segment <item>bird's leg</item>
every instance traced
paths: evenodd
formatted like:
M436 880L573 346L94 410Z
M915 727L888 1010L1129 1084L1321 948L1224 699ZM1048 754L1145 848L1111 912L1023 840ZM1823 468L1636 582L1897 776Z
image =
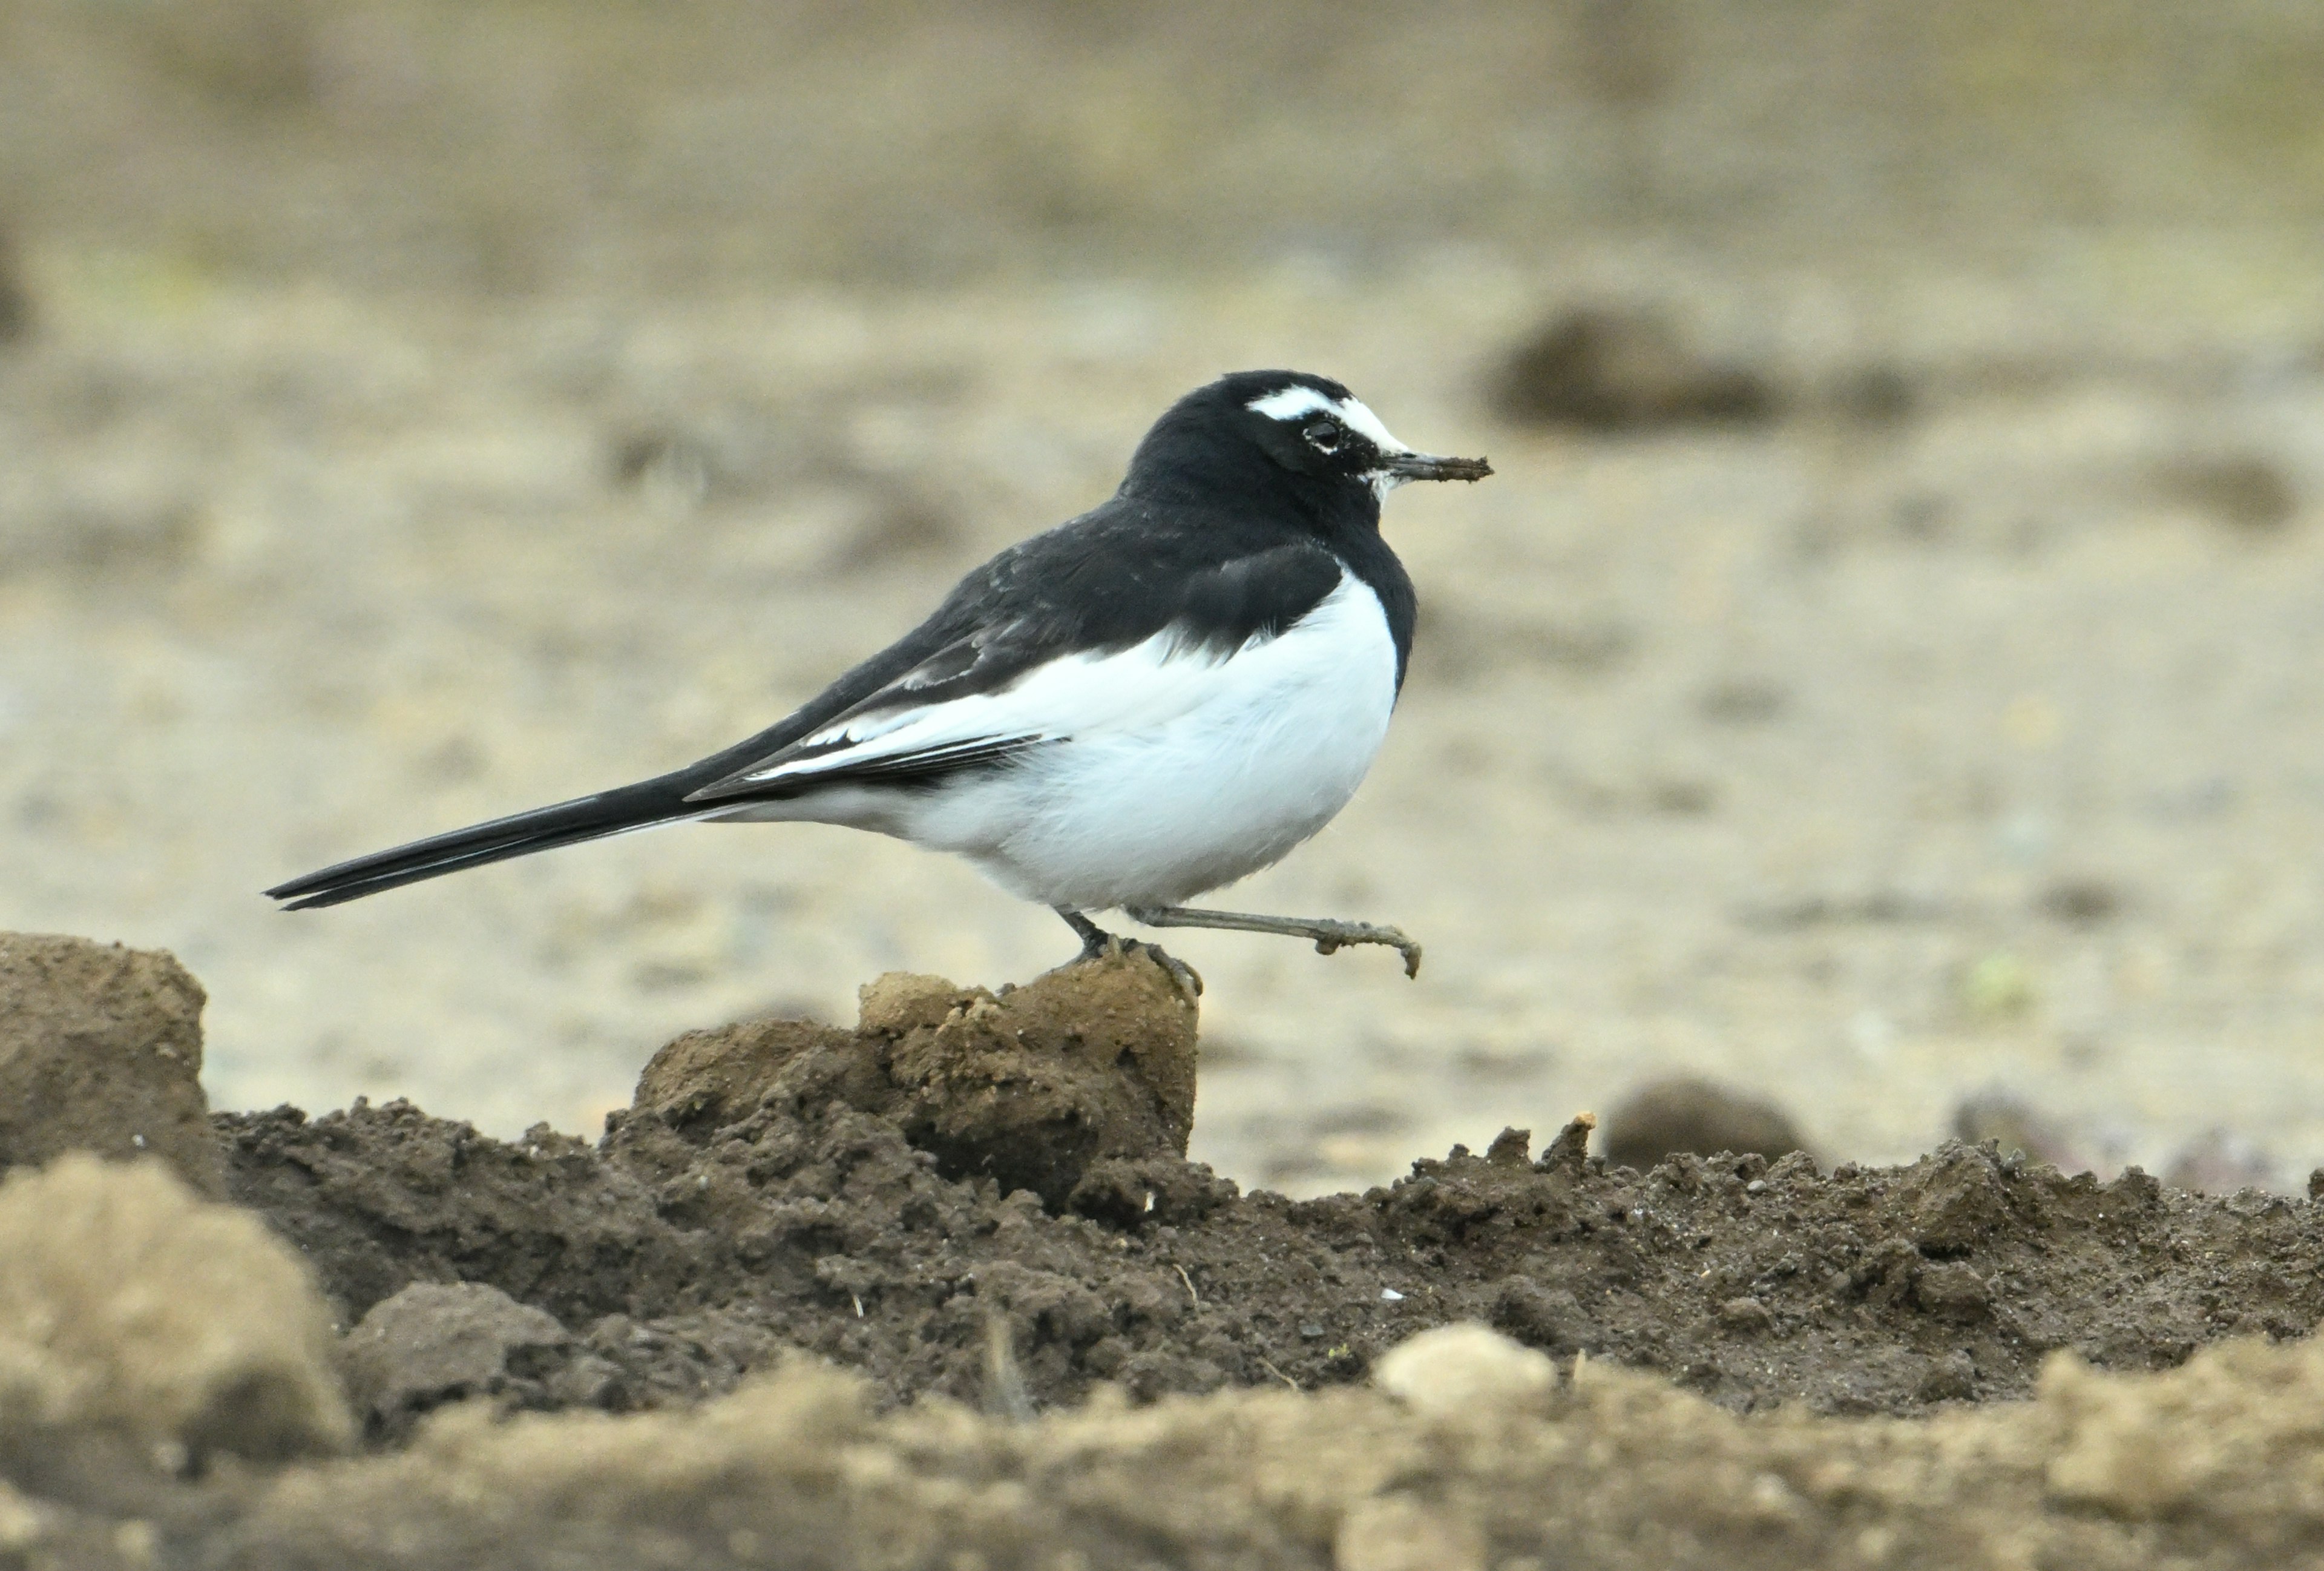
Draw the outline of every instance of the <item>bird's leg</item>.
M1055 910L1082 939L1083 947L1078 961L1093 960L1111 952L1146 955L1167 973L1191 1003L1203 993L1204 983L1191 966L1167 953L1159 946L1108 933L1078 910L1056 906Z
M1097 958L1108 951L1109 947L1120 943L1115 935L1109 934L1080 911L1062 907L1055 907L1056 913L1069 925L1082 941L1083 947L1080 958L1085 960Z
M1124 908L1131 919L1149 927L1205 928L1255 932L1313 939L1318 953L1328 955L1347 945L1375 944L1396 948L1402 956L1407 977L1416 976L1422 959L1422 946L1395 927L1327 919L1296 919L1169 906Z

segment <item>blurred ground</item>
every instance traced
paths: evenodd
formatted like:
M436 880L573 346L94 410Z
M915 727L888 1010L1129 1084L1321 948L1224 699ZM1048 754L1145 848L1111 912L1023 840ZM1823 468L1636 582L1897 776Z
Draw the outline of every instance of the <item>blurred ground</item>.
M782 1004L848 1019L856 983L890 967L1020 981L1069 953L1063 929L953 865L839 830L701 828L558 854L306 918L273 915L254 891L328 860L683 762L758 726L918 616L964 567L1104 495L1143 425L1174 395L1228 367L1291 364L1346 378L1414 443L1493 457L1485 486L1397 497L1388 521L1426 607L1412 684L1375 778L1337 826L1231 903L1398 921L1429 945L1417 984L1384 957L1210 934L1176 942L1210 981L1194 1154L1241 1179L1309 1192L1383 1178L1415 1152L1605 1104L1649 1074L1692 1069L1772 1095L1827 1155L1900 1160L1931 1146L1964 1095L2001 1086L2069 1122L2103 1161L2160 1161L2216 1125L2270 1152L2286 1179L2324 1157L2324 894L2319 894L2324 462L2322 23L2282 6L1456 6L1416 29L1400 9L959 5L907 8L0 2L0 216L22 265L23 333L0 347L0 923L170 947L210 985L208 1087L221 1108L401 1095L505 1134L541 1119L588 1132L678 1028ZM1551 313L1580 301L1643 302L1780 393L1762 422L1585 432L1519 424L1493 393L1508 357Z

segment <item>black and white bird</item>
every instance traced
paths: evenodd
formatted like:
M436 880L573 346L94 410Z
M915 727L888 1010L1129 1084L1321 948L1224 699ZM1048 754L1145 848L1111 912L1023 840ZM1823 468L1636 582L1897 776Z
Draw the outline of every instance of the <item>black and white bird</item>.
M1216 927L1311 938L1324 954L1348 944L1388 944L1417 972L1420 947L1394 927L1189 909L1183 902L1272 864L1322 828L1350 800L1382 744L1405 676L1416 615L1413 585L1379 531L1382 500L1406 481L1484 478L1488 463L1407 448L1342 384L1307 374L1262 370L1231 374L1185 395L1159 419L1137 448L1117 494L1084 515L1007 550L968 575L924 624L769 728L700 762L659 777L447 833L329 867L269 890L290 910L333 905L445 873L633 830L684 822L812 821L867 829L966 857L1010 892L1054 908L1093 956L1115 942L1088 914L1118 910L1148 927ZM1183 981L1198 987L1189 970L1151 949Z

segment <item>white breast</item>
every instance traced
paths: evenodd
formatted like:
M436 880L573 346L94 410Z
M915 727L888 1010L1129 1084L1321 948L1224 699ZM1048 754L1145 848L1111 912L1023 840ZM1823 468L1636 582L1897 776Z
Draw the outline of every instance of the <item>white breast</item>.
M969 855L1013 892L1047 903L1086 910L1179 902L1270 864L1323 827L1352 797L1384 739L1396 698L1397 654L1378 596L1351 574L1292 629L1219 660L1182 650L1167 632L1121 653L1066 663L1037 673L1010 693L1010 708L1079 713L1088 718L1059 741L1025 754L1011 767L949 783L898 812L891 798L881 827L922 845Z

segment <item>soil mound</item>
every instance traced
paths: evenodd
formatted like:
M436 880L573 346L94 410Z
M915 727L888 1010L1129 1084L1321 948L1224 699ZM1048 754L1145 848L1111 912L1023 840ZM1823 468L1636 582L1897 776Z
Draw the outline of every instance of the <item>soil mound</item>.
M1371 1191L1302 1203L1240 1191L1183 1157L1194 1077L1193 1011L1150 962L1120 956L996 993L909 976L869 986L855 1029L764 1021L683 1037L659 1054L597 1146L541 1129L509 1144L403 1105L220 1116L232 1207L199 1201L152 1160L120 1169L76 1154L0 1186L0 1552L46 1563L278 1566L847 1565L1451 1566L1948 1566L2020 1559L2124 1567L2177 1554L2224 1567L2287 1564L2324 1534L2306 1479L2324 1354L2284 1346L2324 1313L2319 1207L2255 1192L2212 1201L2129 1172L2107 1184L1957 1142L1900 1169L1820 1169L1809 1155L1674 1156L1644 1173L1591 1157L1586 1117L1536 1152L1519 1130ZM345 1446L361 1421L360 1455L299 1461Z
M702 1160L714 1143L752 1142L755 1115L794 1120L809 1106L844 1104L894 1125L949 1178L990 1178L1004 1191L1030 1190L1054 1209L1065 1206L1100 1165L1184 1156L1193 1122L1196 1059L1194 1008L1155 964L1120 953L996 994L930 976L892 973L862 989L859 1024L853 1032L799 1021L763 1021L681 1036L657 1053L642 1075L632 1111L609 1126L608 1151L634 1169L665 1179L694 1175L700 1197L689 1208L698 1217L723 1205L752 1208L748 1176Z
M2324 1281L2295 1264L2324 1250L2316 1208L2258 1193L2215 1200L2165 1188L2135 1169L2106 1184L1958 1143L1902 1169L1820 1169L1810 1156L1675 1156L1645 1173L1591 1159L1579 1122L1536 1158L1525 1132L1426 1161L1391 1187L1298 1203L1239 1189L1180 1155L1193 1056L1192 1013L1154 967L1130 957L1071 969L998 996L925 978L889 978L869 988L856 1029L766 1021L682 1037L658 1055L599 1147L541 1131L511 1146L400 1104L308 1119L292 1110L224 1118L233 1193L301 1246L349 1323L415 1282L480 1283L557 1317L571 1338L535 1348L519 1405L644 1408L727 1391L791 1347L862 1371L883 1402L987 1398L997 1325L1031 1402L1049 1408L1112 1382L1139 1399L1275 1382L1310 1388L1362 1382L1380 1354L1419 1329L1473 1319L1569 1363L1578 1354L1663 1372L1737 1411L1791 1401L1825 1411L1906 1413L1941 1402L2027 1395L2048 1352L2071 1348L2099 1368L2159 1369L2228 1334L2302 1335L2324 1312Z

